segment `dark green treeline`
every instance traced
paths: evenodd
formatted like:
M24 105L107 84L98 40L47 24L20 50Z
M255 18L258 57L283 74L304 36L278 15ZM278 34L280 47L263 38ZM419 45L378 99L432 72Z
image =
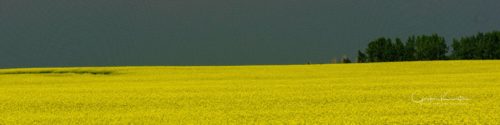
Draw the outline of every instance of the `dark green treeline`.
M454 39L451 47L451 54L448 54L450 49L446 43L445 38L436 34L429 35L411 36L404 42L399 38L392 39L384 37L378 38L370 42L365 50L366 51L358 51L358 62L380 62L403 61L435 60L445 60L454 59L458 60L467 59L500 59L500 31L491 31L493 32L481 33L471 36L463 37L459 39Z

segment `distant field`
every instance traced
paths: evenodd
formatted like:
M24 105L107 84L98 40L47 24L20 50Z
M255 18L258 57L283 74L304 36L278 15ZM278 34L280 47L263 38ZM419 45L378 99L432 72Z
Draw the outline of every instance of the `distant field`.
M391 124L395 123L408 124L451 124L455 123L478 124L500 124L500 61L437 61L435 62L412 62L348 64L309 65L255 66L244 66L142 67L58 68L6 69L0 70L0 124L284 124Z

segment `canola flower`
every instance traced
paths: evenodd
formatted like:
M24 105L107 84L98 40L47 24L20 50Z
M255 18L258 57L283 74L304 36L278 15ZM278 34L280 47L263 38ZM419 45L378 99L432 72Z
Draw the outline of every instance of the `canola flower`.
M429 61L427 62L403 62L381 63L345 64L244 66L166 66L144 67L96 67L0 69L0 124L498 124L500 117L500 61Z

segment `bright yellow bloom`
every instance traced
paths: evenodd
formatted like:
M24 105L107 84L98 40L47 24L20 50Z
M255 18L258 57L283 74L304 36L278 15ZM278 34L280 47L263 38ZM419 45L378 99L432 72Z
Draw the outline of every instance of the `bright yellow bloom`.
M347 64L251 66L206 66L184 67L173 66L161 67L105 67L6 69L0 70L0 124L283 124L395 124L498 124L500 119L500 61L435 61L433 62L410 62Z

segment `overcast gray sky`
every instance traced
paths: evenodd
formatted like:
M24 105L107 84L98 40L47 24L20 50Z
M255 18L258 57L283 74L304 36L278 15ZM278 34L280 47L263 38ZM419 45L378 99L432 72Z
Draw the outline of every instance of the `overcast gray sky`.
M141 65L236 65L259 64L300 64L309 61L316 63L326 63L332 58L347 55L354 59L357 50L364 49L369 41L381 36L405 38L413 34L424 34L437 33L444 36L449 40L452 38L500 29L500 1L496 0L300 0L0 0L0 67L88 66Z

